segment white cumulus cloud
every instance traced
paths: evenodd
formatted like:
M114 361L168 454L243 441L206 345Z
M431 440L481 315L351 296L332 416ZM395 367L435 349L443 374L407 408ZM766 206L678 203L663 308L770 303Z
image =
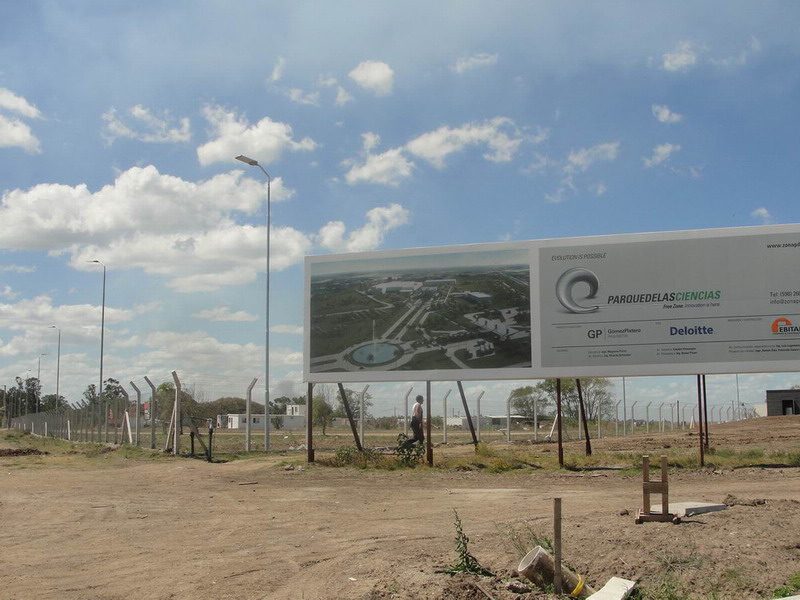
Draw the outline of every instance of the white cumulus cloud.
M335 252L356 252L374 249L381 244L386 233L409 222L410 212L399 204L394 203L387 207L376 207L367 212L367 222L364 226L345 235L346 231L343 222L337 221L328 223L320 230L318 238L321 246Z
M362 62L348 73L349 77L357 84L361 87L377 96L385 96L391 94L393 90L394 80L394 72L388 64L378 61L368 60Z
M653 116L660 122L670 124L678 123L683 119L683 115L671 111L667 105L657 105L653 104L651 108Z
M450 154L464 150L467 146L485 144L489 150L482 155L485 159L495 162L507 162L512 159L523 140L522 136L510 119L501 116L481 123L468 123L456 128L445 126L422 135L408 142L406 148L410 153L426 160L438 169L444 168L444 161Z
M286 62L284 57L280 56L277 60L272 70L270 77L270 82L274 83L278 81L282 78L284 71Z
M278 324L270 326L270 332L286 334L298 335L302 335L304 331L303 326L290 325L286 324Z
M344 164L351 167L345 176L347 183L352 185L358 183L375 183L393 186L399 185L401 181L411 176L414 164L402 155L402 149L395 148L380 154L368 154L361 163L351 159L345 160Z
M498 54L479 53L466 57L461 57L456 60L455 64L449 68L460 75L468 71L482 67L492 66L496 64L498 59Z
M103 136L109 144L118 138L126 138L148 143L188 142L191 138L190 120L184 117L176 120L172 119L168 111L164 111L160 116L155 114L149 109L141 105L136 105L128 110L129 117L133 119L135 125L128 125L118 117L116 109L112 108L101 116L105 124Z
M37 154L41 153L40 143L28 125L17 118L10 118L0 114L0 147L17 147L21 148L30 154Z
M665 53L663 56L663 68L668 71L674 72L683 71L695 65L698 60L697 51L691 42L687 41L680 41L672 52Z
M583 148L569 153L564 171L568 173L574 173L579 171L584 172L593 164L600 161L612 161L617 158L619 151L619 142L606 142L587 148Z
M0 88L0 110L3 110L15 113L23 117L34 119L41 118L41 114L37 107L29 102L23 97L15 94L11 91L5 88Z
M681 149L681 146L677 144L666 143L656 146L653 150L653 154L650 158L645 157L642 159L646 168L651 168L665 162L673 154Z
M270 163L280 158L285 151L313 151L318 144L308 136L297 142L293 137L292 127L287 124L274 121L267 117L251 125L246 118L219 106L206 105L203 109L203 113L210 126L213 139L197 148L198 159L203 166L218 162L232 161L235 156L243 153L256 158L263 163Z
M765 207L759 207L751 212L751 217L755 219L760 220L762 224L771 224L773 221L772 215L769 212Z
M292 102L305 105L317 105L319 101L319 92L305 92L299 88L292 88L286 91L287 95Z
M227 306L214 307L216 308L202 310L192 314L192 317L199 319L217 322L250 322L259 320L259 316L248 313L245 311L238 311L234 312Z

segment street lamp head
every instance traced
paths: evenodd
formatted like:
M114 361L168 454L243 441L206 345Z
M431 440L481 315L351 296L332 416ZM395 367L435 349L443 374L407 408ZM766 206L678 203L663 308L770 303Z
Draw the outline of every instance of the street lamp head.
M243 155L240 155L235 157L235 159L245 163L251 166L258 166L259 164L257 160L248 157Z

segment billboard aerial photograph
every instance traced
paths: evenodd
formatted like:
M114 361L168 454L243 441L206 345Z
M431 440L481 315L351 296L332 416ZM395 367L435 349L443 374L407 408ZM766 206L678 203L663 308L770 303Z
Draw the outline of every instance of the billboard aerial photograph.
M369 371L374 378L376 371L423 371L520 368L531 367L530 290L529 253L527 249L380 256L309 262L309 372L314 373Z

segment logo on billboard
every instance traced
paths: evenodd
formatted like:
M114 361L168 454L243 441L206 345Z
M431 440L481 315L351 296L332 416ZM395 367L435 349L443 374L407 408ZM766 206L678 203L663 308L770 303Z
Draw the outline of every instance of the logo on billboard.
M555 290L557 299L568 311L578 314L582 314L595 312L599 310L599 306L583 306L577 303L573 297L573 287L580 282L589 285L589 292L585 299L594 299L599 288L599 280L596 274L586 268L576 267L566 271L561 275L557 281Z
M782 317L773 321L771 328L772 333L779 334L800 333L800 326L794 325L790 319Z

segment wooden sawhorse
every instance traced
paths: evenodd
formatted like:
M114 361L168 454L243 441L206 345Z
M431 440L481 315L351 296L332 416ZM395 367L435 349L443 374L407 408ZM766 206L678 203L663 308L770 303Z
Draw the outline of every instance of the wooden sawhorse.
M640 524L647 521L665 522L670 521L676 524L680 523L681 519L678 515L669 512L669 494L668 471L667 457L663 454L660 458L661 468L661 481L650 481L649 462L649 456L645 455L642 459L643 489L643 508L637 512L635 523ZM661 512L651 512L651 504L650 493L661 493Z

